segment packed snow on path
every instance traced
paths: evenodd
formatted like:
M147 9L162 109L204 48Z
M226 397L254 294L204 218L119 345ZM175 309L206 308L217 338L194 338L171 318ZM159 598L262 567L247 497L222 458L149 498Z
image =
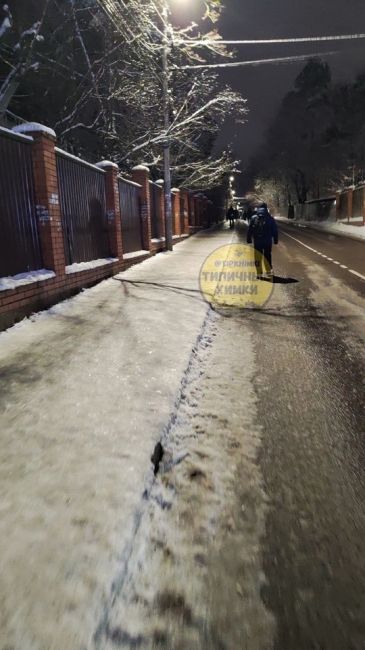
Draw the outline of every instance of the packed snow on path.
M207 317L200 340L195 348L183 383L175 419L163 439L164 452L156 480L146 498L145 512L136 535L126 573L121 577L98 625L96 637L96 648L110 650L117 646L130 649L218 650L222 648L245 648L249 650L271 649L275 631L274 619L262 603L261 592L266 583L259 544L264 533L266 502L257 458L261 443L261 432L255 423L257 417L253 383L255 368L252 335L242 322L210 313Z
M0 334L1 391L0 396L2 461L0 467L1 510L0 525L1 588L0 635L2 646L22 650L63 650L67 648L93 648L95 631L110 600L112 590L124 574L133 536L145 504L143 493L151 487L153 476L150 459L154 446L168 426L175 409L181 383L207 311L198 289L198 276L202 261L213 248L227 242L227 232L209 236L195 237L179 245L173 254L162 254Z

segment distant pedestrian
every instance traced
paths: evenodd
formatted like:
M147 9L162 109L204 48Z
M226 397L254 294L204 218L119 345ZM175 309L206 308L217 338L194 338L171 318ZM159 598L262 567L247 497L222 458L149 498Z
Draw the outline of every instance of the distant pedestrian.
M251 244L253 239L255 251L255 259L257 278L264 276L273 274L272 261L272 243L278 244L278 230L276 222L268 210L266 203L262 203L258 207L255 214L252 218L250 222L247 234L247 243Z
M229 222L229 226L231 230L234 226L234 214L235 212L233 206L231 205L227 212L226 217Z

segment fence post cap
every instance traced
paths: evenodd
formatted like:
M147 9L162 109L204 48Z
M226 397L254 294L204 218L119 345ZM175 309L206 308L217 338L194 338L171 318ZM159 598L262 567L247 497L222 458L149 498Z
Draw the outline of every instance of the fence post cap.
M178 188L171 188L171 192L176 193L180 193L180 189Z
M132 169L132 171L145 171L149 172L150 171L148 167L142 164L135 166Z
M56 134L54 130L46 126L36 122L31 122L22 124L12 127L12 131L16 133L21 133L25 134L34 133L43 133L56 139Z
M111 161L105 160L104 160L97 163L96 162L96 166L102 169L105 168L110 168L119 169L119 165Z

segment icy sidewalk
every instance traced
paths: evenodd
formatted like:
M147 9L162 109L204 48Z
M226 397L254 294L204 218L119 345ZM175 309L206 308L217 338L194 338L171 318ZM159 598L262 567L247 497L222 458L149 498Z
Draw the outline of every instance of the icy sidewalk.
M1 453L0 478L1 500L0 537L1 576L0 645L18 650L58 650L93 647L93 637L104 603L110 600L114 580L122 575L143 502L142 494L152 480L150 457L155 444L169 423L192 350L199 336L208 309L197 288L200 265L210 251L231 240L231 232L199 235L178 245L173 254L162 254L61 304L0 334L1 396Z
M211 311L206 318L200 339L194 350L185 376L175 417L163 440L165 451L156 478L146 496L145 510L135 537L127 568L106 605L95 634L95 650L112 650L116 648L150 650L218 650L226 649L267 650L272 647L275 623L262 601L261 592L265 585L260 541L264 533L267 504L258 457L263 435L257 424L257 406L253 384L256 370L252 332L240 310L229 310L222 314Z

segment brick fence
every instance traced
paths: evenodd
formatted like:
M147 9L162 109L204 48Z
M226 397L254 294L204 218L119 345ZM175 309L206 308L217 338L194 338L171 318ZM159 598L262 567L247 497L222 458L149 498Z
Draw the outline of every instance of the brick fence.
M337 221L345 223L351 223L355 225L365 225L365 185L359 185L361 186L348 188L342 191L337 192L334 196L325 197L307 201L303 204L298 204L288 209L288 215L299 220L312 221Z
M24 254L17 263L17 273L0 277L0 329L4 329L30 313L43 309L131 266L165 249L165 237L152 238L151 222L153 206L158 209L159 231L164 235L164 195L162 182L155 183L154 203L151 199L151 185L149 169L141 164L132 170L132 179L121 179L117 164L107 161L92 165L57 149L55 132L32 122L10 130L0 128L0 156L5 145L31 147L32 179L22 183L22 191L25 195L24 207L18 208L18 196L12 195L12 186L0 176L0 241L0 253L5 261L1 268L15 268L9 264L16 252L18 232L13 229L20 224ZM78 201L78 196L64 196L56 156L68 158L80 172L87 166L98 180L102 175L102 200L89 199L87 219L79 200L79 222L73 223L74 215L65 215L67 201L72 204ZM206 226L209 203L206 197L177 187L173 193L173 218L175 243ZM31 194L34 195L35 232L43 268L38 270L40 264L28 255L28 228L32 210ZM127 227L140 228L140 249L123 253L123 236L132 235ZM120 191L124 186L129 193L127 199L140 207L137 221L130 218L129 210L128 203L121 201ZM94 232L103 234L103 247L109 251L108 258L92 259L90 251L102 249ZM87 186L75 183L73 192L87 194ZM66 252L76 255L74 263L67 265ZM84 245L87 240L89 248ZM95 231L95 223L99 229Z

